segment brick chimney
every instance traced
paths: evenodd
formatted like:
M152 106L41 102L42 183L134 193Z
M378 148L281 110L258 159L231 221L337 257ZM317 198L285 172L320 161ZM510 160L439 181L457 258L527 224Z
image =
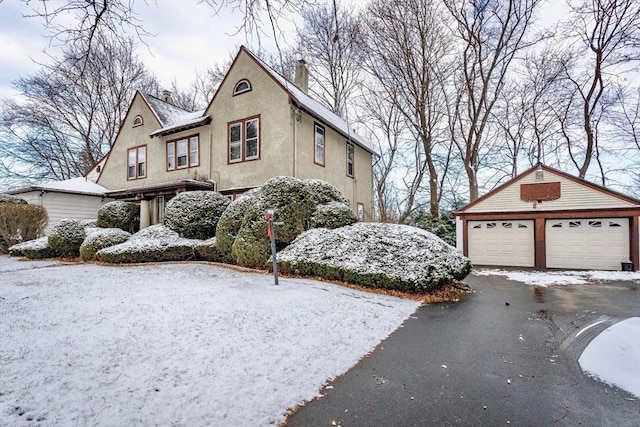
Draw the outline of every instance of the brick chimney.
M162 95L162 99L163 101L168 103L174 105L174 100L173 100L171 91L165 90L163 90Z
M304 59L300 59L296 64L295 73L294 84L301 90L306 94L308 94L309 72L306 63Z

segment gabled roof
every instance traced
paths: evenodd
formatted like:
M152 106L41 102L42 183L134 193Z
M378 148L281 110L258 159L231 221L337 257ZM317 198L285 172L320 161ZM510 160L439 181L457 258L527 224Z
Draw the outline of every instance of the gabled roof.
M242 46L229 69L233 67L241 53L244 52L280 86L288 95L294 104L312 116L318 119L348 139L372 154L377 154L373 147L365 138L358 134L350 127L348 122L302 91L293 83L289 81L255 55L244 46ZM216 96L214 96L206 110L209 108Z
M574 176L562 171L542 164L538 164L485 194L473 202L466 205L454 213L461 214L473 207L492 197L506 188L515 184L538 170L546 171L571 181L579 185L601 193L605 194L614 198L630 204L640 206L640 200L602 186Z
M6 192L8 194L14 195L34 191L54 192L86 195L99 196L103 196L108 190L104 187L93 182L84 177L79 177L30 186Z
M204 110L192 112L183 109L151 95L141 93L141 95L162 127L150 134L151 137L175 132L206 124L211 120L211 116L204 116Z

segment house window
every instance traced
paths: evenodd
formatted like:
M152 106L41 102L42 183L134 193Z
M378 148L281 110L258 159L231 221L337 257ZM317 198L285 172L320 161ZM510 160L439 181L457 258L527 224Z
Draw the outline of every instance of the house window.
M128 163L127 176L128 180L138 179L146 177L146 145L143 146L135 147L128 150Z
M233 163L259 159L260 151L260 133L259 116L241 120L238 122L230 123L228 128L229 140L229 150L228 159L229 163Z
M183 169L189 167L194 167L199 165L199 135L194 135L189 137L167 142L167 146L166 150L167 154L167 170Z
M354 173L354 147L353 143L349 142L347 142L346 149L347 176L352 177L353 177Z
M165 200L164 196L158 196L156 199L156 223L163 223L164 216L165 212Z
M314 156L314 162L324 167L325 163L325 128L315 123Z
M581 221L569 221L569 228L577 228L581 226Z
M528 228L528 226L526 224L518 223L518 228Z
M360 220L360 221L364 221L364 204L361 203L357 203L357 215Z
M511 229L513 225L511 222L503 222L502 225L503 228L506 228Z
M619 223L610 221L609 223L609 227L613 228L615 227L619 227L623 226Z
M235 86L234 88L233 95L236 95L251 91L252 90L251 85L249 81L245 79L241 79L243 80L238 81Z
M552 226L550 227L555 228L562 228L563 224L560 222L558 223L552 224Z
M486 229L492 229L496 228L496 223L494 222L490 223L487 223L486 225Z
M595 221L590 221L588 222L589 226L598 228L602 227L602 222L598 220L593 220Z
M143 125L143 120L142 116L138 115L134 118L132 127L135 127Z

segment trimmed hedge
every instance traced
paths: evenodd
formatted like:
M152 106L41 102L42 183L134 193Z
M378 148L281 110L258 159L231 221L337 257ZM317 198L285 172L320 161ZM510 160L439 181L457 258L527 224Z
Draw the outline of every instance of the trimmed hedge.
M216 242L220 255L220 262L233 263L235 260L232 254L232 247L239 231L241 228L245 214L252 205L258 196L260 188L250 190L240 196L229 204L221 216L216 228Z
M279 268L284 273L317 276L330 280L338 280L365 286L410 292L427 292L436 290L447 284L457 280L461 280L468 275L472 267L471 262L458 251L434 235L418 228L403 225L374 223L360 223L334 230L322 229L309 230L300 236L289 246L277 255Z
M216 236L212 238L207 240L196 244L194 248L196 255L198 259L207 261L216 262L221 262L221 254L217 246L217 241Z
M231 201L226 197L217 192L211 191L191 191L178 194L169 201L166 206L164 220L164 225L176 232L182 237L186 238L206 240L216 235L216 227L221 216Z
M118 228L109 228L105 229L101 228L92 228L90 229L86 229L87 236L80 247L80 256L83 261L90 261L95 259L96 252L102 249L126 242L131 236L131 234Z
M140 205L131 202L117 201L105 203L99 210L96 223L97 227L104 228L117 228L130 233L134 233L139 230L140 216Z
M14 245L9 248L9 254L12 256L23 256L32 259L39 259L52 258L57 256L56 252L48 245L48 237L45 236L37 239L21 243Z
M331 202L326 204L317 206L316 210L310 219L310 228L322 228L335 229L353 224L359 221L358 217L350 207L341 202Z
M72 258L80 256L80 247L85 239L86 237L85 229L81 222L74 219L62 219L60 223L53 227L51 233L48 238L48 244L55 252L59 256Z
M170 261L182 261L193 260L196 258L194 248L201 241L182 238L175 232L161 224L157 224L146 228L131 236L129 240L120 244L102 249L96 252L96 259L100 261L111 263L136 263Z
M319 205L324 205L333 202L339 202L348 205L348 201L344 195L334 186L328 182L317 179L306 179L304 181L312 195L313 200Z

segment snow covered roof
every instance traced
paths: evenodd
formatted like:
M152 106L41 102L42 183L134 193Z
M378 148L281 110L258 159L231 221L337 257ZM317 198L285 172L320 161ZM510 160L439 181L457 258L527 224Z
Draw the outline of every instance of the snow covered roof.
M52 182L31 186L9 191L7 193L12 195L24 193L32 191L38 191L55 192L87 195L102 196L108 191L105 187L95 183L84 177L78 177L65 180Z
M213 186L212 183L189 179L184 179L175 181L165 182L128 188L113 190L105 190L108 196L112 197L125 196L137 193L144 193L156 191L161 191L175 189L206 190L210 190Z
M211 116L204 116L204 110L192 112L188 111L150 95L146 94L141 94L158 119L162 127L149 135L153 136L170 133L173 131L181 130L209 123Z
M377 154L372 145L365 138L358 134L350 127L348 122L327 108L319 102L301 90L293 83L289 81L244 47L242 48L287 91L294 101L300 107L312 115L316 116L335 130L339 132L364 149L373 154Z

